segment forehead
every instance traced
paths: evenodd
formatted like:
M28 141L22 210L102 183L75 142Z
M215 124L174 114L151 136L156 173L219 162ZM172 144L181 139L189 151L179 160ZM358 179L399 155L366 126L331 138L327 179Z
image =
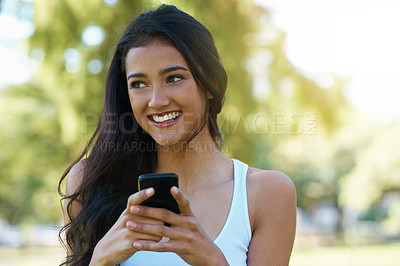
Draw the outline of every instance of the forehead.
M159 70L169 67L178 65L183 66L187 68L187 64L185 60L179 51L172 45L165 41L156 40L148 45L144 46L130 48L126 56L125 60L126 68L126 72L138 71L142 71Z

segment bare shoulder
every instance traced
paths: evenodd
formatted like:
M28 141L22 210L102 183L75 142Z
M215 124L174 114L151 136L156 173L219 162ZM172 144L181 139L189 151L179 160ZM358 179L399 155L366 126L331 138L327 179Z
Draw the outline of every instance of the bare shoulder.
M263 170L255 168L249 168L247 176L247 187L249 212L253 230L260 221L278 213L282 214L286 213L292 213L296 208L296 190L293 182L288 176L281 172L269 170Z
M247 176L247 185L249 213L252 232L252 239L249 246L248 259L248 265L288 265L295 235L296 223L296 192L295 187L290 178L281 172L268 170L262 170L254 168L249 168Z
M75 192L82 182L85 166L85 161L83 160L75 164L71 169L67 177L66 188L66 193L65 193L67 196L72 194Z
M265 198L276 197L295 196L295 187L292 181L288 176L281 172L269 170L263 170L255 168L250 167L248 171L247 178L248 192L252 195L259 197L267 197Z
M64 205L64 224L68 224L71 220L75 218L79 212L81 208L80 204L76 201L74 201L70 206L70 200L69 196L73 195L81 184L83 179L85 164L84 160L82 160L75 164L71 169L68 174L67 178L65 196L68 198L65 198Z

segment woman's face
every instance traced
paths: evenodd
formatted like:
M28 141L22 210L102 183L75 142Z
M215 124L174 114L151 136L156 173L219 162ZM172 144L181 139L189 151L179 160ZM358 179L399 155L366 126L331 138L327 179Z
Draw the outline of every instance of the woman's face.
M151 44L143 47L131 48L128 52L126 58L126 75L128 87L128 92L133 113L138 123L159 145L168 146L182 142L188 139L202 124L204 117L205 99L198 87L186 62L183 57L177 49L166 42L160 41L155 41Z

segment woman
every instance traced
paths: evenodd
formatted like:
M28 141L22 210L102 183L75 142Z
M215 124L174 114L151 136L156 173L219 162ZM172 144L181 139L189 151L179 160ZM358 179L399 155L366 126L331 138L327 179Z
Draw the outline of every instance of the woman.
M218 149L223 142L217 123L217 116L221 109L227 82L226 74L211 36L207 29L192 17L172 6L163 5L156 10L142 14L129 25L118 44L107 76L105 102L102 117L96 130L82 154L66 171L60 181L60 185L67 176L64 210L66 239L68 252L66 265L288 265L294 239L296 208L295 190L292 181L282 173L251 168L237 160L226 158ZM164 209L139 205L154 194L154 188L138 191L136 178L143 173L158 173L173 172L179 175L179 189L173 186L171 193L179 205L179 215Z

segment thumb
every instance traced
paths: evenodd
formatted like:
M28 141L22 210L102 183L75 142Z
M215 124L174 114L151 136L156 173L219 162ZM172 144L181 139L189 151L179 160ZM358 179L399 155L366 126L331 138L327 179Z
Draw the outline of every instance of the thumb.
M134 205L138 205L142 203L144 201L154 195L154 188L149 188L137 192L133 194L128 198L127 205L127 211L131 213L130 208Z
M179 210L181 215L188 216L194 216L194 215L191 209L189 200L187 198L180 189L175 186L173 186L170 191L173 197L174 197L178 204Z

